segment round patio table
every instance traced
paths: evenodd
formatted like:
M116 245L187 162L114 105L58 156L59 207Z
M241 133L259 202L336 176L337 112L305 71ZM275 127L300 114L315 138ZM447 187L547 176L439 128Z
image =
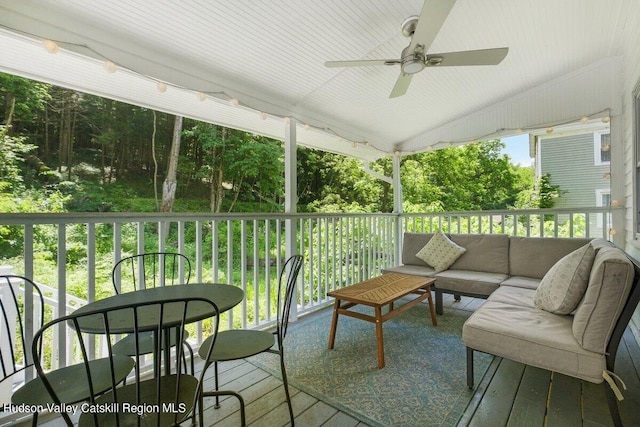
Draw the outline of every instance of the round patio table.
M242 301L244 294L243 289L227 284L207 283L199 283L150 288L114 295L110 297L92 302L76 310L77 314L88 313L97 309L110 308L114 310L109 316L109 334L125 334L134 332L134 321L132 311L116 309L130 304L147 303L148 307L143 306L138 309L138 332L152 331L156 332L160 322L159 309L152 304L189 298L201 298L214 302L221 314L232 308ZM165 332L165 339L168 343L168 331L181 323L184 308L184 304L179 302L165 304L162 322ZM186 317L186 324L209 318L215 315L212 305L195 301L189 305ZM106 334L104 321L101 315L80 318L78 324L80 329L84 332L96 334ZM170 371L170 363L168 355L170 346L162 345L165 352L165 373ZM159 373L159 358L155 357L155 370Z

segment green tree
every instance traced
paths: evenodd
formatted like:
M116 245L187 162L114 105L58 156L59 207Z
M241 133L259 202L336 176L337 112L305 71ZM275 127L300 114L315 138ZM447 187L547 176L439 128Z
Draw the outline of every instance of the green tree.
M551 175L547 173L541 176L538 181L537 186L536 196L537 202L537 207L542 209L545 208L551 208L554 206L556 201L561 195L566 193L566 191L561 190L559 185L555 185L551 183Z
M440 207L446 211L479 210L503 209L516 204L517 195L522 189L518 174L514 166L510 164L509 157L500 153L504 144L498 140L488 141L408 156L402 162L402 181L404 198L409 204L427 207Z

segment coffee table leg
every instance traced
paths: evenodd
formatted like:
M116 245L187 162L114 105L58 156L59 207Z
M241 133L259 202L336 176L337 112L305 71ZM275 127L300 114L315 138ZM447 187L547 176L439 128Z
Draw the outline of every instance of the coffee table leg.
M432 323L433 326L437 326L437 321L435 307L434 309L434 304L431 292L431 288L429 285L426 289L428 294L428 298L427 296Z
M337 329L338 314L338 310L340 305L340 300L336 297L334 304L334 310L333 312L330 333L328 346L329 350L334 348L336 329Z
M382 318L382 310L379 306L375 308L375 316L376 332L377 348L378 368L381 369L385 367L384 354L383 331L382 327L383 323Z

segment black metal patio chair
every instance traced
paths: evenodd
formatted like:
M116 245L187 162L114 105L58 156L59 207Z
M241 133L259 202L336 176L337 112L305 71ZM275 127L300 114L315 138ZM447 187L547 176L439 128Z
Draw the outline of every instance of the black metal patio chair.
M35 335L32 349L35 359L40 360L40 351L48 334L54 331L64 330L68 340L73 340L73 353L78 362L64 370L73 370L74 381L82 383L90 392L78 421L78 426L175 426L195 415L204 372L198 377L185 373L181 368L172 373L155 376L144 372L141 359L144 355L138 354L131 357L115 354L114 349L117 338L125 330L132 330L134 348L140 349L143 330L158 334L168 329L176 329L182 335L186 324L191 321L194 312L212 314L211 320L206 320L204 324L210 324L211 334L215 341L219 319L217 306L211 300L202 298L183 298L149 302L139 302L115 306L97 304L95 309L77 310L71 314L54 320L44 325ZM43 364L36 361L35 365L46 389L56 404L67 402L66 391L55 386L56 370L50 371ZM118 367L124 362L134 366L132 378L124 385L118 385ZM183 346L176 346L178 354L176 360L180 360ZM94 375L97 371L106 381L99 382ZM91 351L92 346L103 351L96 352ZM158 341L157 354L161 355Z
M117 294L155 287L189 283L191 272L191 263L188 257L180 253L168 252L150 252L123 258L115 264L111 276L114 289ZM134 347L134 338L127 335L114 345L114 354L121 354L131 356L138 354L153 354L153 334L144 331L139 341L140 347L137 353ZM185 330L183 344L189 355L191 372L193 375L195 369L192 348L188 342L189 333ZM169 347L176 347L176 334L169 334ZM186 370L186 354L183 353L183 362Z
M34 339L44 322L44 297L38 286L28 278L15 275L2 275L0 279L0 308L2 323L0 327L1 346L0 361L3 381L13 381L17 374L24 373L42 362L44 341ZM48 382L50 388L57 391L59 397L56 402L48 391L40 375L23 383L13 391L11 401L13 405L26 405L30 408L46 407L60 403L73 404L89 399L90 392L84 383L79 379L77 366L51 371ZM111 386L111 382L120 383L133 367L133 361L129 358L115 364L117 368L112 379L100 372L102 365L98 362L92 363L97 369L91 373L96 392L103 392ZM27 295L31 296L29 304L33 306L33 310L28 312L23 310L26 303ZM68 414L63 411L62 416L67 425L73 425ZM20 284L24 285L24 297L20 298L19 293L16 291ZM35 427L38 422L38 412L34 411L32 422ZM51 348L57 344L48 340L46 347Z
M208 337L202 344L199 351L200 357L206 361L203 372L212 364L214 365L215 391L206 391L201 394L205 396L216 396L216 408L219 407L219 399L218 362L242 359L264 352L279 354L282 378L292 426L294 426L294 417L284 361L284 340L286 335L291 306L294 298L296 282L303 263L303 256L295 255L289 258L282 267L278 279L277 318L276 327L274 332L254 330L235 330L221 331L216 340L212 337ZM245 426L244 403L240 396L242 425ZM204 422L201 417L200 424Z

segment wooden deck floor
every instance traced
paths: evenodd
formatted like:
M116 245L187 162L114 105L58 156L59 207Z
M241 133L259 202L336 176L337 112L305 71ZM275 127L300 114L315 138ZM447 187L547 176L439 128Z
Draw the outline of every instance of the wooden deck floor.
M510 361L496 358L483 382L479 384L473 399L457 426L496 427L502 426L515 427L579 427L611 426L611 422L604 393L604 384L593 384ZM246 361L242 360L220 364L220 377L222 386L240 392L246 403L247 425L254 427L270 427L285 426L289 424L289 416L281 381ZM619 404L625 426L640 426L640 349L629 331L621 344L615 369L626 383L625 400ZM296 425L300 427L368 427L364 423L305 393L291 387ZM219 427L236 426L240 425L239 406L235 398L224 397L220 409L213 409L214 398L205 399L205 425ZM474 310L484 301L463 297L461 302L455 302L450 295L444 304L461 309ZM64 426L59 418L45 423L47 427ZM213 389L213 381L210 372L206 378L205 389Z

